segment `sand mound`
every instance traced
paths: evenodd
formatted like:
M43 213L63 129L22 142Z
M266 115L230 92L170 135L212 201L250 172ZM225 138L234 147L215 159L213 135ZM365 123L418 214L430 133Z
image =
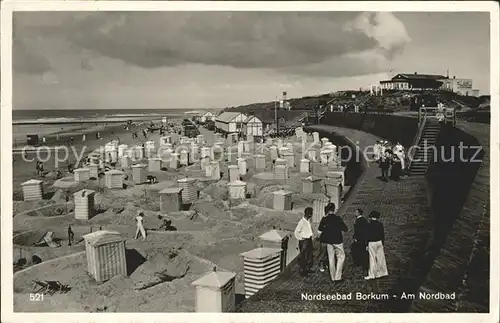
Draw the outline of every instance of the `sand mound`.
M13 214L14 216L20 213L28 211L33 209L37 209L41 207L56 203L55 201L49 200L40 200L38 201L14 201L13 204Z
M209 185L202 192L208 195L209 195L213 198L219 200L224 200L228 199L228 193L229 195L227 184L228 182L225 180L221 180L217 182Z
M259 212L258 212L254 209L248 207L248 203L249 202L245 201L236 208L231 209L231 218L240 220L245 219L250 219L255 217Z
M37 243L42 239L46 232L40 231L30 231L28 232L24 232L13 237L13 244L25 246L32 246Z
M180 249L174 248L170 249L158 248L147 255L144 263L134 271L130 277L136 290L140 290L155 286L161 283L173 281L173 280L184 277L188 271L192 260L188 253Z
M64 189L72 187L77 186L77 183L74 181L74 177L72 176L67 176L69 177L64 177L55 181L53 185L53 187L58 188L62 188Z
M66 211L71 212L73 211L73 204L69 202L67 206L66 203L50 203L50 204L35 208L25 212L26 216L31 217L44 217L61 216L66 214Z
M131 282L128 278L121 276L116 276L102 284L96 286L95 289L93 287L91 294L87 299L88 306L87 310L91 312L113 312L115 311L114 307L109 300L118 298L122 295L124 291L131 288Z
M66 203L66 197L68 197L68 201L71 201L73 198L73 196L69 194L70 193L66 190L61 189L57 189L51 199L49 200L54 201L57 203Z
M95 204L97 209L103 211L111 211L116 214L120 213L124 210L126 205L127 205L127 198L125 197L114 197L106 196L102 194L96 194L95 199Z
M198 215L198 219L204 220L213 219L227 219L228 217L225 211L226 209L225 205L220 201L210 201L212 202L206 201L198 200L191 206L191 210L195 211Z
M163 189L177 186L176 182L172 181L160 181L159 183L153 184L148 186L148 190L157 192L163 190Z
M266 207L271 207L273 203L273 199L274 197L273 192L281 190L281 189L286 190L291 190L290 186L286 185L272 185L263 187L259 190L257 185L255 189L259 192L254 200L254 203L259 206Z

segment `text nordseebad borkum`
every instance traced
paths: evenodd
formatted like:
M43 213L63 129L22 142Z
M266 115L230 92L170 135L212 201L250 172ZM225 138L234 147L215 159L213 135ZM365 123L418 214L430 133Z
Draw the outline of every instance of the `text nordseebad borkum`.
M301 300L308 301L335 301L366 300L378 300L401 299L414 299L437 300L442 300L449 299L454 300L456 297L455 293L431 293L421 292L416 294L412 293L404 293L400 295L379 294L375 293L352 292L346 294L336 293L330 294L318 293L314 294L304 293L301 294Z

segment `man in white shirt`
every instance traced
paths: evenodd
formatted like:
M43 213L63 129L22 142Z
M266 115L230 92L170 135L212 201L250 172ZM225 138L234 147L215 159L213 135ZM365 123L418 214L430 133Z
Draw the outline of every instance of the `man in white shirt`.
M300 256L299 254L300 274L305 277L307 274L312 272L313 258L313 249L312 242L313 234L312 230L311 221L313 210L311 207L307 207L304 211L304 217L300 219L294 232L295 237L299 243Z

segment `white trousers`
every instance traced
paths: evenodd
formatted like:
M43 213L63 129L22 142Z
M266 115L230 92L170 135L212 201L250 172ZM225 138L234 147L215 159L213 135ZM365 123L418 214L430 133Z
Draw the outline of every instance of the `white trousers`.
M138 224L137 227L135 237L135 239L137 239L139 235L139 233L142 235L143 239L146 239L146 232L143 226Z
M335 281L337 280L341 280L342 276L342 272L345 259L345 254L343 246L343 243L339 244L327 244L327 249L329 266L329 270L331 279Z
M381 241L374 242L368 242L369 260L369 265L368 278L372 279L387 276L388 274L383 245Z

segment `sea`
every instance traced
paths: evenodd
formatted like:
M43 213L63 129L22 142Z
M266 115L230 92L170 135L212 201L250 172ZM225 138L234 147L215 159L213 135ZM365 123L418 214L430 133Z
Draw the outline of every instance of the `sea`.
M12 118L13 124L48 123L66 123L91 122L97 120L111 122L125 120L128 118L133 119L149 119L184 115L188 112L196 112L183 109L137 109L125 110L121 109L91 110L71 110L12 110Z

